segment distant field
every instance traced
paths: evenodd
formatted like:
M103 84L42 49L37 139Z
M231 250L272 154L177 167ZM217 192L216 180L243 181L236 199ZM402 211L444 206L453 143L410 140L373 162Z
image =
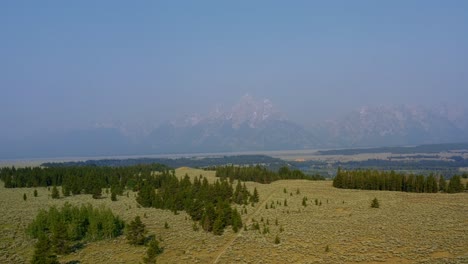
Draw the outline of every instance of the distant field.
M25 227L35 216L38 209L69 202L73 204L90 203L96 206L105 205L128 222L139 214L151 234L156 234L165 250L158 258L158 263L468 263L468 193L450 194L425 194L379 191L367 191L334 189L329 181L284 180L265 185L251 182L246 183L248 188L258 187L261 201L254 207L247 205L247 214L241 215L249 230L236 233L229 229L221 236L192 230L192 222L184 212L175 215L169 211L149 208L138 208L132 191L129 196L119 196L117 202L111 202L109 197L93 200L89 194L53 200L47 188L37 188L39 196L33 198L33 189L6 189L0 184L0 205L2 209L0 216L0 263L28 263L32 255L35 241L26 236ZM125 240L125 236L116 239L87 244L85 248L67 256L58 258L62 262L77 260L83 263L140 263L145 253L145 247L129 246ZM215 181L214 172L183 168L175 170L180 178L186 173L193 177L202 174ZM257 230L251 230L253 219L260 223L261 232L265 223L271 233L263 234ZM380 200L380 208L372 209L369 204L375 196ZM281 244L274 244L276 234L281 239ZM302 206L303 196L308 198L306 207ZM27 194L28 200L23 202L23 193ZM163 228L166 220L169 224L169 229ZM322 204L315 206L315 199ZM288 206L283 205L286 198ZM269 208L273 202L275 208ZM280 226L285 230L280 232Z

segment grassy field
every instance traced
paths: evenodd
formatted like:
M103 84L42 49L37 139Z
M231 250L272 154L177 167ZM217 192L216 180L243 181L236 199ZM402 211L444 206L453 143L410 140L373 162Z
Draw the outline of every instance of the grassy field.
M248 182L247 187L252 189L256 186L260 194L260 202L254 206L247 205L247 214L242 215L248 230L235 233L229 228L221 237L200 231L193 231L191 219L182 211L177 216L170 212L156 209L139 208L135 201L135 193L129 191L129 197L119 196L117 202L112 202L104 192L104 199L95 200L89 195L74 196L55 200L50 198L50 192L45 188L37 188L39 196L33 197L33 189L5 189L2 182L0 189L0 263L28 263L32 255L35 241L25 234L25 228L34 218L38 209L67 202L74 204L91 203L95 206L106 205L127 222L140 215L150 234L156 234L165 250L158 258L158 263L468 263L468 194L424 194L378 191L343 190L333 188L328 180L319 182L298 180L287 180L265 185ZM83 249L69 255L58 257L62 263L75 260L85 263L140 263L147 248L127 245L124 235L116 239L87 244ZM175 171L181 177L186 173L193 177L202 174L211 180L215 180L214 173L181 167ZM370 208L370 202L376 196L380 202L380 209ZM260 224L260 230L251 230L255 220ZM307 207L302 206L303 197L307 197ZM270 233L262 234L264 224ZM279 244L274 243L276 235L281 239ZM168 229L163 227L166 221L170 224ZM27 194L27 201L23 201L23 193ZM286 198L288 206L283 206ZM320 205L315 206L315 198Z

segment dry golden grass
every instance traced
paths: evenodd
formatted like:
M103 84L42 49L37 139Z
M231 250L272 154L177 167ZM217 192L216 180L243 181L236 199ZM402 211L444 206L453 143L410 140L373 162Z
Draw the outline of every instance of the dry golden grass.
M242 215L244 223L248 225L248 230L235 233L229 228L221 237L200 231L193 231L192 222L184 212L176 215L168 211L138 207L135 201L135 193L130 192L129 198L119 196L117 202L111 202L109 197L98 200L92 199L90 194L53 200L46 188L37 188L40 197L33 197L33 189L6 189L0 186L0 204L2 211L0 218L0 263L27 263L32 255L35 241L25 235L25 228L34 218L38 209L69 202L73 204L90 203L96 206L103 205L109 207L128 222L139 214L150 233L162 239L161 245L165 248L164 253L158 257L158 263L383 263L468 263L468 194L425 194L373 191L345 190L332 188L331 182L317 182L298 180L287 180L265 185L247 182L249 188L257 187L261 200L255 207L247 206L247 214ZM127 245L124 235L116 239L87 244L85 248L67 256L59 256L61 262L78 260L82 263L140 263L147 248ZM186 173L193 177L205 174L211 181L215 179L214 172L182 168L175 171L180 178ZM262 230L263 223L269 222L270 234L262 234L258 231L251 230L252 218L259 222ZM369 204L375 196L380 200L380 208L372 209ZM302 206L303 196L308 198L307 207ZM281 244L275 244L274 239L279 233ZM315 206L315 199L321 202L322 206ZM28 195L27 201L23 201L23 192ZM163 228L166 220L169 224L169 229ZM282 204L287 198L288 206ZM269 208L273 201L275 208ZM298 188L301 194L295 194ZM280 232L281 225L285 231ZM325 250L328 244L329 252ZM287 193L282 192L286 187Z

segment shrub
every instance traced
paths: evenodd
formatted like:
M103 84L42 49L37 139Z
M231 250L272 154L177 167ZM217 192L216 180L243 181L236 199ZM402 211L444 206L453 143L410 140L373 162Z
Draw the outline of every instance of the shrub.
M371 208L379 208L380 204L379 206L379 202L377 198L374 198L371 203Z
M280 239L278 235L276 235L274 243L276 244L280 244Z

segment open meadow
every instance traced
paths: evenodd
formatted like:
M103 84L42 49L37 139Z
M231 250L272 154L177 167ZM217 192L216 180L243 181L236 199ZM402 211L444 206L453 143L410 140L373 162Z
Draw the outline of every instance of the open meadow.
M118 196L116 202L112 202L109 194L103 191L103 199L94 199L89 195L72 196L54 200L47 188L37 188L38 197L33 196L34 188L5 189L0 182L0 263L28 263L33 255L35 240L27 236L25 229L40 209L55 205L60 206L66 202L73 204L91 203L95 206L106 206L128 223L136 216L140 216L148 231L148 235L155 234L165 251L158 256L157 263L468 263L468 193L449 194L412 193L337 189L332 187L332 181L282 180L268 184L246 182L249 191L256 187L260 195L260 202L254 205L238 206L245 227L235 234L230 227L220 237L200 230L194 232L193 223L184 211L176 215L170 211L140 207L135 200L136 193L129 191L127 196ZM80 263L139 263L146 254L146 246L129 246L124 235L115 239L89 243L82 249L68 255L58 257L61 263L76 261ZM216 178L214 172L179 167L175 173L180 177L188 174L192 178L201 174L213 182ZM371 208L370 203L375 197L380 201L380 208ZM165 222L169 223L169 228L165 228ZM28 198L23 200L24 193ZM259 229L254 228L258 223Z

